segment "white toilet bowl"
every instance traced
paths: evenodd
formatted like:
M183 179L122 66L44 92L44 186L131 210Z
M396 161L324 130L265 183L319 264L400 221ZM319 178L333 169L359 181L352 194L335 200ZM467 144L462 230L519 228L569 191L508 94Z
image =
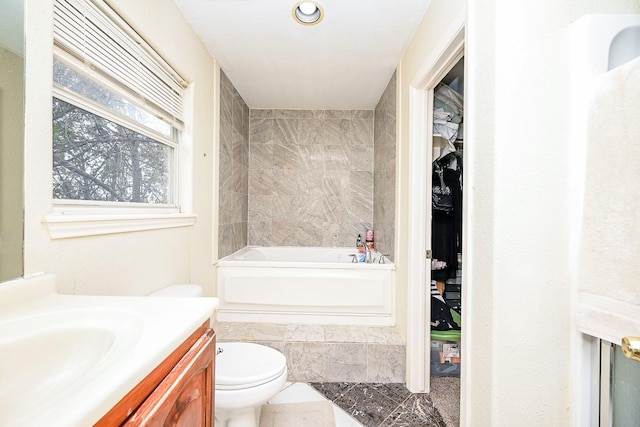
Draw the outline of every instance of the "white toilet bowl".
M215 427L258 427L261 407L282 389L287 379L287 372L286 359L283 354L276 350L259 344L249 343L232 342L218 344L218 354L216 360L215 399Z
M283 387L287 379L287 368L285 355L276 350L259 344L235 342L217 344L218 353L215 364L215 427L257 427L259 421L261 406L278 393ZM152 293L153 297L199 297L203 295L201 285L171 285Z

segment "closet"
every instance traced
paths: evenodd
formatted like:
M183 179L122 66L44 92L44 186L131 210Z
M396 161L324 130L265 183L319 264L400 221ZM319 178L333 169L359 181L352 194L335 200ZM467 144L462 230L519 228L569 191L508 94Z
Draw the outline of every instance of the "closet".
M459 376L461 358L460 347L462 304L462 200L463 178L463 139L464 58L462 58L434 88L433 117L433 148L431 170L431 222L430 226L431 268L430 282L431 316L430 332L431 344L431 364L430 371L432 376Z

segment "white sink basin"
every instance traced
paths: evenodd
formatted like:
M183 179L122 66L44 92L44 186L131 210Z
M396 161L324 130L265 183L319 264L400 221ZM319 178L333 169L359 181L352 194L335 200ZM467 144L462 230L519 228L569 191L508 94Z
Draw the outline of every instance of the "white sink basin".
M212 315L216 301L212 298L164 298L61 295L55 292L55 278L51 275L41 275L36 277L0 284L0 427L84 427L93 425L98 421Z
M28 316L0 322L0 414L15 413L29 414L29 408L55 405L56 401L94 378L127 354L141 333L142 321L132 313L122 310L106 308L74 309Z

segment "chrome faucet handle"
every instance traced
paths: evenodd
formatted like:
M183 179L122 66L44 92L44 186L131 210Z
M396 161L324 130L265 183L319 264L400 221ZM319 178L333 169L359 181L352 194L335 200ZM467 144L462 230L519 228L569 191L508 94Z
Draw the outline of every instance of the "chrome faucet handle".
M378 261L379 264L385 264L386 262L384 257L389 258L389 255L387 254L381 254Z
M354 253L349 254L347 255L352 257L352 258L351 262L354 263L358 263L357 255Z

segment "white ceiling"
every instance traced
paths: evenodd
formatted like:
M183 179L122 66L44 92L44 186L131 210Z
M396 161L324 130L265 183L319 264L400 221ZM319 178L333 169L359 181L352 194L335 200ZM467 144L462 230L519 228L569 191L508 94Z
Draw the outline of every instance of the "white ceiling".
M292 10L297 0L173 0L232 82L250 108L315 109L374 109L378 101L429 5L430 0L317 0L326 13L322 22L313 26L303 26L293 20Z

